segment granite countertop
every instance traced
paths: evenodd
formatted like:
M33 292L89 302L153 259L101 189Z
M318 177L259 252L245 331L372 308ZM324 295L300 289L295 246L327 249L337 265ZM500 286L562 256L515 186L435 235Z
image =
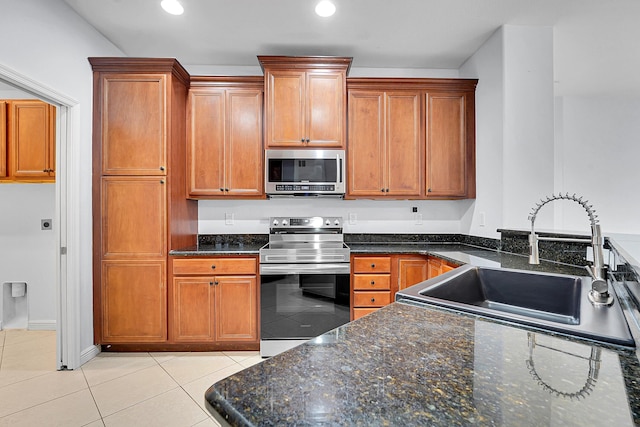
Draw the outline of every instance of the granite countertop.
M471 315L455 313L405 302L395 302L370 315L340 327L291 350L266 360L212 385L205 395L208 409L221 420L241 426L345 425L356 426L388 425L395 426L440 425L444 426L467 425L492 426L533 425L603 425L628 426L640 423L640 365L633 351L510 326Z

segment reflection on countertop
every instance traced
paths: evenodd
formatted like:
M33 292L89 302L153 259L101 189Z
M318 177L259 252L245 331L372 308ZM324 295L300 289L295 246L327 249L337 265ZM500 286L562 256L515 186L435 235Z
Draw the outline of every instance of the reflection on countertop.
M306 343L216 383L206 393L207 408L233 425L415 425L556 425L577 426L606 424L624 426L640 422L640 366L634 352L620 348L603 346L502 324L485 319L397 301L370 315L336 329ZM599 359L595 371L594 358Z

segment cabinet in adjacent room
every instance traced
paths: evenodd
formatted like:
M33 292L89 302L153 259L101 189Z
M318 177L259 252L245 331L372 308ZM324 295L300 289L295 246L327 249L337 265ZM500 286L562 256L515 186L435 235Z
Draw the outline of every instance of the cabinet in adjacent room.
M344 148L346 139L346 78L351 62L351 58L343 57L301 57L257 56L264 71L266 122L266 147L321 147Z
M192 77L187 106L187 176L189 198L200 199L225 197L244 198L260 198L264 196L264 174L263 169L264 155L262 138L263 120L263 77L211 78Z
M349 124L347 197L394 198L416 198L420 196L423 171L423 141L420 130L420 92L396 92L372 90L349 90L349 109L348 120Z
M6 157L7 147L7 132L6 128L7 106L7 102L0 100L0 179L7 177L7 161Z
M166 344L168 339L167 316L167 255L170 250L195 244L197 231L197 202L187 200L185 175L186 153L186 107L188 74L174 59L116 58L89 58L94 71L94 163L93 167L94 251L94 337L97 344L123 345L150 346Z
M258 344L258 330L257 258L253 257L215 257L213 258L173 258L173 278L169 314L170 341L188 343L235 343Z
M55 182L55 137L56 109L53 105L37 100L30 99L28 100L11 100L1 101L0 112L0 131L2 135L0 139L0 177L17 182Z

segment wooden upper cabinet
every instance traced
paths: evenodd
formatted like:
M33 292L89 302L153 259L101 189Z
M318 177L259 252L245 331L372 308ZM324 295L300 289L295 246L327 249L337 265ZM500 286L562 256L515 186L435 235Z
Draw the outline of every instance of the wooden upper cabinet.
M3 178L7 176L7 138L7 101L0 101L0 178Z
M470 188L469 175L474 172L468 161L470 147L467 140L467 132L466 113L467 99L465 94L455 93L426 94L427 107L426 162L427 162L426 193L427 198L463 198L468 196Z
M8 102L9 110L7 114L8 118L8 175L17 180L25 179L46 180L52 180L55 176L55 107L39 100L12 100Z
M351 62L351 58L339 57L297 57L259 56L258 58L265 74L266 140L266 147L322 147L341 148L345 146L346 134L346 78Z
M102 73L101 78L101 103L100 107L102 128L102 175L165 175L167 163L167 128L166 115L167 107L166 74Z
M420 92L350 91L348 100L349 110L349 127L348 160L349 168L348 197L373 197L416 198L421 195L423 170L422 155L422 141L420 129Z
M263 175L262 112L263 96L262 79L248 78L246 84L239 79L236 86L222 87L194 87L189 91L187 129L188 195L193 198L242 197L262 197L264 193Z

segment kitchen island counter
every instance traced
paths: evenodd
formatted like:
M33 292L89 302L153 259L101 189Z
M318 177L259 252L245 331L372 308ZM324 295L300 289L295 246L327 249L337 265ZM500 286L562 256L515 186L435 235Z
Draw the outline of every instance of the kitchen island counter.
M328 425L447 425L609 425L624 426L640 423L640 365L634 351L503 324L474 316L402 302L396 302L369 315L327 333L214 384L205 394L208 409L222 421L241 426Z

